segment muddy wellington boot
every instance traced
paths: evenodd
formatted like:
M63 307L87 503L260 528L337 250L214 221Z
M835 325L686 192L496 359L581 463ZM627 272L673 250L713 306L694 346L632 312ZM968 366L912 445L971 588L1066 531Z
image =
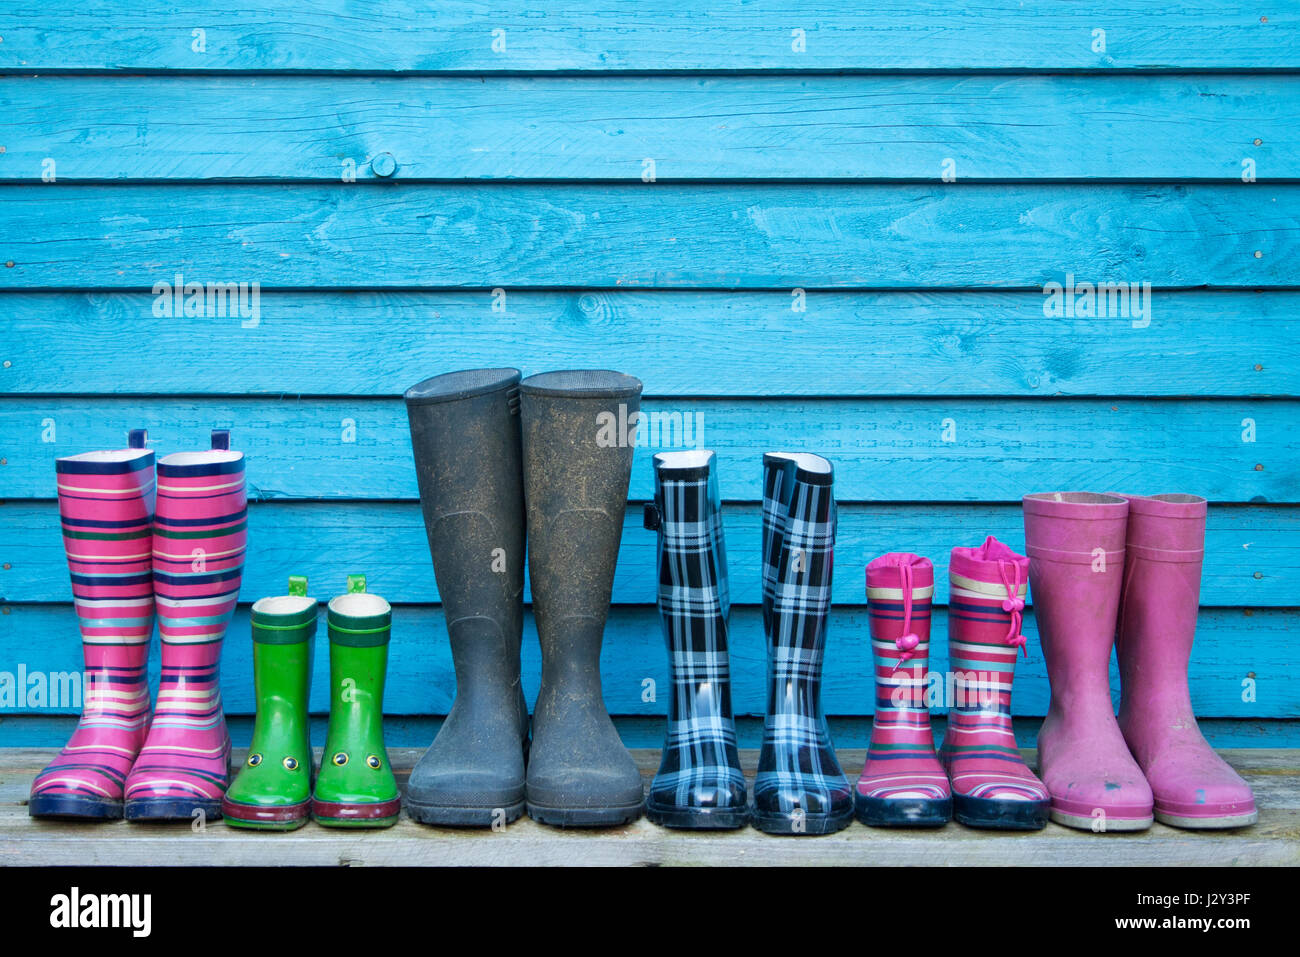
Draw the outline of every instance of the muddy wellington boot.
M312 797L312 815L320 825L337 827L372 828L392 826L399 818L401 801L384 743L382 712L392 614L388 601L367 592L364 575L349 575L348 592L329 601L327 619L330 647L330 716L321 768Z
M819 835L836 832L853 821L854 793L839 764L821 703L821 681L829 610L836 521L832 464L822 457L805 453L768 453L763 458L762 603L768 654L768 691L764 730L754 791L753 823L766 833Z
M1120 496L1086 492L1033 493L1023 498L1026 545L1035 616L1047 667L1051 694L1049 709L1038 736L1040 775L1052 799L1050 818L1060 824L1099 833L1142 830L1152 825L1152 791L1128 748L1115 717L1109 688L1109 663L1114 643L1124 566L1128 502Z
M658 825L682 828L721 829L742 827L748 819L746 783L740 765L731 703L728 641L729 590L716 461L712 451L661 452L654 457L656 500L645 508L646 527L658 532L657 552L659 577L658 606L668 652L671 682L666 735L660 767L652 783L646 806L647 817Z
M132 431L127 449L90 452L59 458L55 464L61 529L71 577L74 607L80 627L86 675L81 720L60 754L34 779L28 803L30 816L104 821L123 817L123 785L149 727L150 701L146 667L154 619L151 548L155 490L154 452L145 449L145 430Z
M600 652L622 533L642 384L636 378L611 371L580 370L544 373L527 378L520 385L525 488L529 537L528 556L533 602L542 655L542 679L533 717L533 742L527 774L526 797L528 815L539 822L562 827L607 826L628 823L642 814L642 780L603 703L600 675Z
M265 597L254 603L250 613L256 710L255 722L248 757L224 796L221 810L228 826L285 832L302 826L310 818L313 769L308 707L318 608L317 600L307 596L307 578L290 577L288 595Z
M231 746L220 693L220 661L224 637L237 603L247 541L247 520L244 454L229 448L229 432L213 429L210 451L168 454L157 462L157 503L153 532L153 578L161 648L161 673L156 707L149 733L126 782L124 817L136 821L214 818L221 816L221 802L229 780Z
M423 515L455 665L457 695L436 739L413 769L406 792L406 807L414 821L445 826L490 826L512 822L524 812L525 760L528 744L528 713L520 679L525 547L525 519L517 369L483 369L449 373L423 381L405 393Z
M949 667L954 676L954 694L940 755L951 781L955 819L966 826L1008 830L1038 830L1046 826L1051 801L1047 789L1022 760L1013 730L1011 698L1017 656L1027 655L1026 640L1021 632L1030 561L990 535L981 546L952 548L949 565Z
M1129 495L1125 574L1117 640L1122 694L1118 720L1121 731L1152 789L1155 819L1165 824L1190 829L1234 828L1252 824L1259 818L1251 788L1212 749L1200 731L1192 709L1188 684L1188 667L1197 620L1207 509L1206 499L1194 495L1168 494L1146 497Z
M866 568L866 588L875 679L872 731L865 764L855 788L856 817L870 826L937 827L946 824L952 817L952 801L948 778L935 752L929 710L926 698L934 576L931 560L911 553L889 553L873 559Z

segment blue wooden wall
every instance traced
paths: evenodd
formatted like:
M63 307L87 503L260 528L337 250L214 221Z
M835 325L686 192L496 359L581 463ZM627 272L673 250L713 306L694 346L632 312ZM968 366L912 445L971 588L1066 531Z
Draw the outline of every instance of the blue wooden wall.
M970 9L939 0L884 0L847 12L824 0L706 3L576 0L561 14L512 0L221 3L95 0L49 7L0 1L0 671L69 671L81 662L53 496L55 457L120 444L128 427L146 427L159 453L202 447L211 426L229 427L249 459L251 551L242 600L282 591L286 574L308 574L315 594L329 598L357 570L398 607L387 709L397 733L422 744L455 688L415 491L401 390L434 373L479 365L618 368L644 380L647 410L692 417L720 458L735 601L733 649L737 712L761 715L764 652L758 602L759 455L773 447L817 450L836 462L840 528L825 701L845 745L862 746L871 696L862 568L872 556L895 548L930 555L944 578L948 549L994 534L1022 548L1021 494L1057 488L1198 493L1211 498L1201 621L1191 674L1194 704L1217 743L1300 744L1300 36L1300 3L1196 0L1175 7L1153 0L990 0ZM604 653L606 701L632 743L653 744L664 704L642 700L643 679L667 677L654 600L653 537L628 517ZM185 282L259 282L255 316L157 315L154 287L180 274ZM1146 316L1045 315L1045 283L1150 283ZM226 705L243 736L253 707L244 609L225 653ZM58 743L71 709L0 709L3 744ZM1049 695L1032 619L1014 703L1029 742ZM650 495L650 448L638 450L630 498ZM524 658L529 694L540 667L531 623ZM945 615L938 615L935 667L944 667ZM326 706L322 654L312 703Z

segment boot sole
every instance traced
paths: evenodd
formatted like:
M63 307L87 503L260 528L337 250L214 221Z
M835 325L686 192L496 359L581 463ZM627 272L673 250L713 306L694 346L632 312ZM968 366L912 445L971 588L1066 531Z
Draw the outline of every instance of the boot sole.
M1241 828L1253 825L1258 822L1258 810L1242 815L1229 815L1214 817L1192 817L1170 814L1157 810L1153 813L1155 820L1167 825L1183 829L1200 830Z
M953 798L953 816L960 823L969 827L1002 830L1034 831L1043 829L1048 821L1051 808L1051 801L1013 801L971 797L955 794Z
M440 805L414 801L408 796L406 805L409 816L416 822L427 825L453 827L494 827L500 819L500 814L504 811L504 824L509 824L522 817L526 805L523 799L511 804L486 807Z
M202 812L206 819L222 819L222 799L184 799L170 798L148 799L128 799L124 805L124 816L126 820L139 822L192 820L197 812Z
M1105 820L1105 831L1099 833L1132 832L1146 830L1153 824L1154 817L1138 818L1117 818L1108 815ZM1053 808L1050 812L1050 819L1059 824L1080 830L1093 831L1096 820L1090 816L1083 816L1066 813Z
M666 828L700 830L732 830L744 827L749 821L749 807L731 808L687 808L667 806L660 806L647 802L645 812L646 818L652 823Z
M756 810L752 810L752 823L759 830L765 833L776 835L809 836L820 836L835 833L847 827L854 820L854 808L851 806L839 815L813 814L805 815L796 828L796 820L793 815L785 813L764 814Z
M311 805L309 800L293 805L270 807L244 804L223 799L222 806L223 818L228 826L258 830L283 831L295 830L305 825L310 818Z
M858 820L864 824L877 827L942 827L951 820L953 813L953 802L951 798L943 800L874 798L855 793L855 813Z
M382 828L391 826L396 823L400 815L401 805L400 798L382 802L368 803L345 803L323 802L313 798L311 804L313 818L322 826L333 827L368 828Z
M601 808L550 807L526 802L527 815L533 820L539 823L561 828L611 827L628 824L641 816L644 808L644 802L640 801L635 804L621 806Z
M28 808L30 817L77 820L98 821L121 819L124 813L122 800L103 799L74 795L35 795L28 800Z

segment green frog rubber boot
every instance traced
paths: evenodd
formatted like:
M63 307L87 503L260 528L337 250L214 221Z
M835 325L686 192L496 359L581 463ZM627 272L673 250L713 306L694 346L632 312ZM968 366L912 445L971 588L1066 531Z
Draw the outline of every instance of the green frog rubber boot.
M542 655L541 685L534 712L532 746L526 780L526 811L535 821L560 827L611 826L633 821L643 809L643 786L636 764L624 746L602 700L600 653L624 522L641 388L640 380L614 372L582 370L545 373L527 378L520 385L524 473L528 528L528 558L534 610Z
M249 755L223 799L221 813L229 826L259 830L287 831L299 828L310 819L312 766L308 706L318 609L318 601L307 596L306 578L290 578L288 595L261 598L251 607L250 620L252 636L256 715Z
M405 396L423 515L455 667L456 698L436 738L413 769L405 793L406 810L415 821L442 826L499 826L519 818L524 810L529 717L520 679L520 651L523 622L525 519L517 369L471 369L432 377L408 389Z
M327 612L330 653L331 706L324 756L312 799L312 816L324 826L371 828L392 826L400 814L401 800L383 741L383 699L391 626L391 605L381 597L366 593L364 576L349 576L349 592L330 600Z

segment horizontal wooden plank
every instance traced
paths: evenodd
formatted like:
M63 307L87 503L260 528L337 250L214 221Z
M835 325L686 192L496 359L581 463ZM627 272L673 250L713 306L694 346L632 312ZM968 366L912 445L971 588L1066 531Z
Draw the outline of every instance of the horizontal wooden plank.
M1217 748L1243 748L1258 753L1264 749L1300 748L1300 719L1255 719L1201 718L1197 722L1208 743ZM61 748L75 729L79 717L74 714L7 714L0 717L0 740L6 747ZM436 715L388 715L384 719L385 738L390 750L405 747L423 750L435 738L444 718ZM663 717L615 715L611 716L625 745L630 748L658 748L663 744L665 728ZM871 716L830 715L827 722L834 740L842 745L866 744L871 734ZM740 716L736 718L737 738L742 748L759 748L763 733L763 716ZM1033 748L1043 718L1027 716L1012 719L1014 732L1021 748ZM228 715L228 726L236 747L246 747L251 740L253 715ZM319 713L311 719L313 740L324 741L329 716ZM945 715L932 715L933 733L941 739L946 723ZM6 803L7 794L0 788L0 804ZM27 788L24 784L18 799L26 799Z
M1113 867L1117 865L1292 866L1300 865L1300 809L1295 808L1297 754L1285 751L1254 751L1231 750L1220 753L1255 791L1260 808L1259 823L1246 829L1190 833L1158 823L1142 833L1103 837L1051 823L1037 833L1016 835L949 824L940 829L872 828L855 823L839 833L812 840L782 840L749 828L732 831L689 831L661 828L644 819L620 828L563 831L534 823L525 817L498 832L422 826L403 816L394 827L362 834L310 823L294 833L257 833L208 821L196 837L190 823L147 827L116 820L94 826L33 820L19 802L0 804L0 861L21 865L133 865L210 866L262 864L271 859L281 866L437 865L510 866L692 865L853 866L1082 866ZM0 793L21 794L36 772L56 751L0 752ZM402 790L421 751L391 749L389 755ZM845 772L855 777L865 758L862 750L841 748L837 753ZM657 767L658 750L633 752L646 786ZM739 754L743 770L752 777L757 765L757 751L748 748Z
M146 77L109 81L99 77L11 77L0 80L1 182L256 179L340 181L347 177L417 180L608 180L624 182L740 179L966 181L995 180L1213 180L1240 183L1244 174L1267 180L1300 178L1300 82L1285 76L791 76L482 78ZM371 166L378 153L394 158L396 170Z
M1295 400L999 399L659 399L646 401L646 446L635 449L630 498L653 496L652 453L665 448L704 447L717 450L722 493L727 500L760 500L761 454L777 448L805 449L826 455L836 466L836 493L840 501L1019 501L1026 492L1066 488L1119 488L1142 494L1184 490L1221 502L1294 502L1300 499L1300 435L1294 427L1300 406ZM207 447L210 428L230 427L236 447L247 453L250 485L261 498L413 499L417 497L405 405L397 398L101 398L31 397L0 399L0 435L4 435L4 495L15 498L55 498L55 458L98 448L120 448L130 428L148 428L152 446L161 453ZM435 366L420 376L446 370Z
M1263 720L1300 716L1300 667L1293 650L1300 637L1300 613L1294 610L1203 609L1188 679L1197 716ZM622 715L663 716L671 689L658 613L653 606L616 606L608 622L602 658L603 695L610 712ZM441 608L424 606L397 606L384 708L387 714L404 715L446 714L454 697L455 679ZM28 675L76 672L81 666L81 646L71 605L10 605L8 613L0 616L0 668L18 680L20 664ZM836 607L830 622L823 690L823 708L835 715L872 714L872 664L866 609L860 606ZM759 608L737 605L730 620L733 706L737 715L762 715L765 705L766 647ZM223 652L223 701L229 714L250 714L255 711L246 607L242 605ZM1048 683L1033 615L1025 630L1030 655L1018 661L1013 706L1017 716L1043 716L1048 706ZM530 703L535 699L540 681L540 654L531 612L527 617L523 649L524 690ZM328 712L328 660L324 626L320 626L310 707L317 713ZM940 612L933 622L931 670L941 677L947 672L947 614ZM51 699L36 707L1 709L0 716L12 713L76 713L77 701L67 697L58 708ZM1119 677L1112 660L1111 685L1118 695ZM645 701L647 679L653 681L655 700ZM155 651L152 681L157 684L157 655ZM1242 695L1250 678L1254 696Z
M0 346L0 393L219 393L397 395L436 369L521 365L529 371L590 364L595 356L612 368L634 369L657 395L753 395L757 387L771 395L1204 395L1300 395L1300 292L1180 291L1153 293L1149 318L1045 318L1042 292L806 292L802 300L788 291L658 290L510 291L497 311L490 291L268 292L260 293L258 322L200 317L154 317L152 293L0 293L0 307L8 332ZM359 342L382 344L356 361ZM158 361L159 356L180 356L185 362Z
M308 4L271 0L240 6L202 0L181 7L163 0L136 1L125 9L109 0L92 0L47 11L10 8L0 13L0 69L12 72L92 71L237 71L498 72L721 71L1042 70L1293 69L1300 66L1297 13L1287 4L1265 7L1236 0L1193 0L1173 8L1153 0L988 0L975 7L955 7L940 0L882 0L864 9L822 0L763 0L700 5L689 0L667 0L648 6L629 0L586 0L551 9L514 3L453 0L432 7L414 0L380 0L361 6L342 0L321 0Z
M1036 288L1074 276L1080 281L1148 283L1155 287L1300 287L1300 185L903 185L546 184L492 185L343 184L291 186L266 184L0 186L0 288L153 288L181 273L187 282L256 282L268 287L607 287L630 286L737 288Z
M349 573L365 572L373 590L400 604L438 601L421 513L415 503L337 503L262 503L249 508L250 550L241 594L246 601L283 592L287 574L307 574L321 595L340 590ZM906 550L931 557L937 566L939 601L947 595L946 570L949 551L955 545L979 545L989 533L1022 551L1024 542L1022 515L1019 505L953 505L905 506L840 505L836 554L839 569L831 592L835 602L853 604L863 602L863 568L870 559L889 550ZM1209 513L1201 602L1214 606L1300 606L1300 509L1288 507L1214 506ZM71 595L55 503L11 502L0 506L0 563L0 595L10 602L71 601ZM656 601L655 535L642 527L639 507L627 510L612 599L628 605ZM724 510L733 601L757 605L759 594L760 515L758 505L727 505Z

